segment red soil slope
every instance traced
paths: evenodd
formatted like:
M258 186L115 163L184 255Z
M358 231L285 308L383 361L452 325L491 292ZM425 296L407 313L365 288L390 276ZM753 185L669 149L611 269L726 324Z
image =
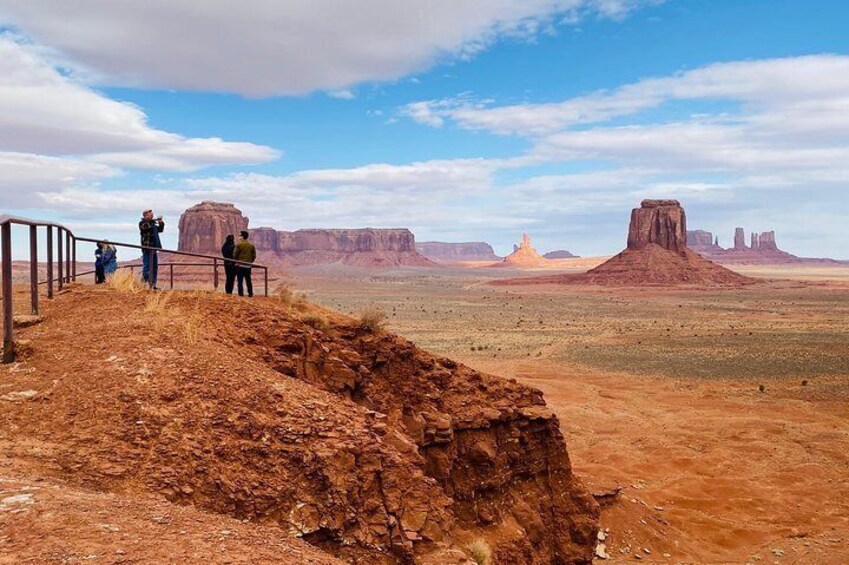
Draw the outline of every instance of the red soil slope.
M174 504L192 505L203 511L282 527L284 531L351 563L462 563L458 547L481 536L492 546L496 564L590 563L599 508L572 472L558 424L537 390L481 373L422 351L399 337L363 329L355 321L309 308L302 312L274 299L245 300L203 293L122 293L111 289L73 286L47 307L47 321L19 332L23 340L20 362L4 377L0 407L0 451L32 474L79 488L115 493L133 500L157 494Z

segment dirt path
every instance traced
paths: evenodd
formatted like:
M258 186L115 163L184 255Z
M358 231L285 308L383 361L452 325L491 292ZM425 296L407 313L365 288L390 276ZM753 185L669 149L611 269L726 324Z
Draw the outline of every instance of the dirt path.
M840 390L839 382L820 378L803 387L799 382L771 382L763 394L751 383L681 380L610 374L541 362L491 362L469 359L477 368L510 376L542 389L548 402L560 418L574 465L595 493L623 486L619 499L602 513L602 526L611 530L605 544L613 562L634 561L638 553L642 561L674 563L776 563L849 564L849 412L845 395L830 399L832 390Z

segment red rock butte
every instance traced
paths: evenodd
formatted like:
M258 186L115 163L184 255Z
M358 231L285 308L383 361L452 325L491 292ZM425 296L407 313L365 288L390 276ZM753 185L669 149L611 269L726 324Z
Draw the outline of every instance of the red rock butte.
M678 200L643 200L640 207L632 210L626 249L599 266L581 274L565 274L497 281L492 284L507 285L534 284L578 284L612 286L631 286L654 285L662 286L735 287L755 281L709 261L687 247L686 215Z
M383 229L368 228L358 229L306 229L289 232L267 227L248 229L249 220L231 203L203 202L186 210L181 216L179 224L179 250L207 254L218 255L226 235L246 230L250 232L250 238L256 246L260 261L273 265L294 266L338 263L366 267L418 266L431 266L435 264L417 252L413 233L406 228Z

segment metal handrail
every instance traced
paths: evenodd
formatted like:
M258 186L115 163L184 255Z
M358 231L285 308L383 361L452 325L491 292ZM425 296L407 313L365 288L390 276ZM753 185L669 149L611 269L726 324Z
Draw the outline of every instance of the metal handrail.
M30 226L30 290L32 314L39 315L39 300L38 285L47 284L47 298L52 299L54 295L54 272L53 236L56 231L58 277L55 278L59 291L67 283L75 282L77 277L91 274L97 271L77 272L77 246L78 242L98 243L105 240L75 236L71 230L64 226L54 222L34 220L8 215L0 215L0 231L2 258L3 327L4 333L2 362L7 363L14 361L12 276L11 229L12 224ZM219 275L218 270L220 265L236 265L262 269L264 274L264 294L268 297L269 289L268 266L198 253L109 241L110 245L142 250L143 253L159 251L176 255L210 259L212 263L182 263L164 262L157 265L170 267L170 288L174 288L174 266L211 266L213 270L213 283L216 290L219 286ZM38 231L39 227L46 227L47 279L43 281L38 281ZM118 267L133 269L136 265L131 264Z

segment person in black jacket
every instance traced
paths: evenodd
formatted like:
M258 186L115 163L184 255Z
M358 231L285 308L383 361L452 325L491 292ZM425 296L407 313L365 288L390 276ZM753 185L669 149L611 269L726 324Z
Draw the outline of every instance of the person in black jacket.
M225 258L224 264L226 280L225 285L226 294L232 294L236 277L236 265L231 261L227 261L226 259L233 259L235 247L236 247L233 234L226 235L226 237L221 249L221 255Z
M165 226L162 216L154 218L152 210L145 210L139 223L140 237L141 245L149 249L142 249L143 265L143 279L153 290L159 290L156 286L158 273L158 251L162 246L159 234L164 231Z

